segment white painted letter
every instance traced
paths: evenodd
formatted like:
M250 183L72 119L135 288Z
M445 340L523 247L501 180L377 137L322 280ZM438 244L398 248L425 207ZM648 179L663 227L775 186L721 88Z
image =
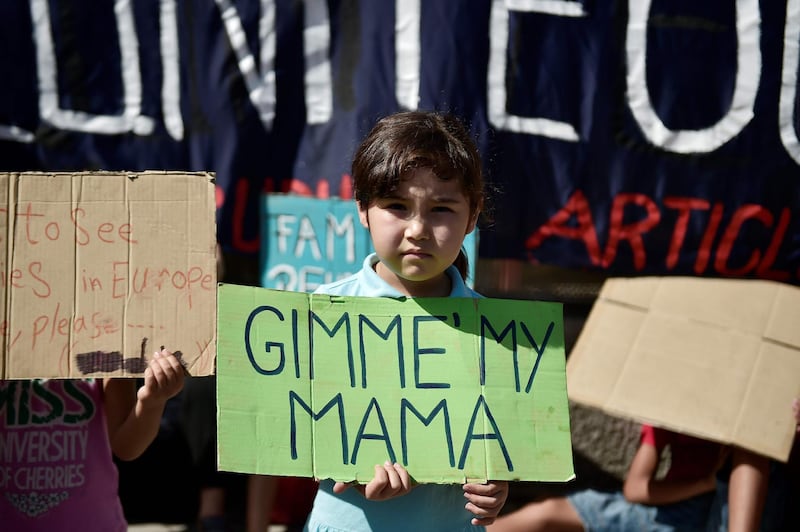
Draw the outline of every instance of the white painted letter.
M281 254L285 254L287 250L287 237L293 233L292 229L289 224L296 224L296 215L281 214L277 216L276 223L277 227L278 249Z
M166 130L174 140L182 140L184 135L184 128L180 105L180 61L179 42L177 30L176 0L160 0L160 46L162 66L162 109Z
M396 59L395 68L396 86L395 91L397 102L402 109L409 110L417 110L419 101L421 40L420 35L420 0L396 0L395 7L395 53Z
M232 0L215 0L217 5L220 10L223 23L233 50L238 60L239 69L242 74L249 94L250 100L258 112L261 121L267 131L271 130L275 115L276 99L276 76L275 69L276 37L276 25L274 0L261 0L261 15L259 23L259 41L261 45L260 53L261 65L259 70L247 43L247 39L238 14Z
M28 143L32 143L34 139L34 134L17 126L11 125L0 125L0 140L7 140Z
M239 69L243 76L251 102L257 110L262 123L267 131L271 130L276 108L276 76L275 67L276 45L276 12L274 0L261 0L261 16L259 22L259 35L261 64L259 69L248 46L246 36L233 0L215 0L220 10L225 29L238 61ZM304 0L304 30L303 34L305 67L304 85L307 124L315 124L327 122L332 114L332 85L330 59L330 21L325 0Z
M304 26L305 90L306 120L308 124L318 124L328 122L332 115L332 86L330 56L330 21L327 0L304 0Z
M309 243L312 255L315 260L319 261L322 257L317 238L312 222L308 217L303 216L300 221L300 225L298 233L298 240L295 247L294 254L297 258L303 257L306 241Z
M782 73L782 79L779 110L779 124L782 142L789 155L800 165L800 143L794 126L795 120L795 103L797 96L797 73L800 66L798 62L798 53L800 34L800 0L788 0L787 5L784 32L784 45Z
M508 12L510 8L516 11L541 12L566 16L587 16L578 2L560 2L556 0L494 0L491 8L490 31L490 52L487 85L488 89L488 117L494 127L507 131L537 135L569 141L577 142L579 137L573 125L568 123L544 118L525 117L509 114L506 109L507 92L505 82L507 45L508 41Z
M327 259L334 260L335 241L337 237L345 236L346 261L352 264L355 260L355 245L353 216L348 213L340 225L334 215L329 213L327 216L327 224L328 228L326 242Z
M39 110L41 119L61 129L103 134L117 134L131 131L139 135L150 135L154 128L154 120L141 114L142 89L138 50L138 41L135 30L133 14L130 0L115 0L114 11L118 27L124 107L122 115L96 115L81 111L60 109L57 82L57 68L49 12L49 4L47 0L30 0L31 12L37 48L36 52L39 84Z
M727 114L710 127L697 130L669 130L657 115L650 100L646 79L647 22L649 17L651 0L629 0L629 17L626 42L627 62L627 99L633 114L647 139L656 146L677 153L707 153L718 148L741 132L754 116L754 104L760 81L761 67L760 38L760 16L758 0L737 0L736 17L738 46L736 83L730 108Z

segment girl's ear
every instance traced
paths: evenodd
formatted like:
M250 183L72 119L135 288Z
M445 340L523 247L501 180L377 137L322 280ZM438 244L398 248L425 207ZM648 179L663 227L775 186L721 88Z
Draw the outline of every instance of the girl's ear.
M358 211L359 219L363 227L369 230L369 223L367 213L367 208L362 206L361 202L357 202L357 207Z
M471 217L469 221L468 225L466 229L465 234L470 234L475 228L476 227L480 211L476 211Z

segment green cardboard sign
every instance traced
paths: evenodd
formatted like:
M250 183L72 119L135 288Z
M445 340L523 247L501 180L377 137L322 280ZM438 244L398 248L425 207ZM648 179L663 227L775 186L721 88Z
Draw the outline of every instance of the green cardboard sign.
M416 482L453 483L491 479L557 481L573 479L561 304L532 301L458 298L395 299L317 295L232 285L218 286L218 461L220 470L250 473L368 481L374 476L374 465L390 460L404 465Z

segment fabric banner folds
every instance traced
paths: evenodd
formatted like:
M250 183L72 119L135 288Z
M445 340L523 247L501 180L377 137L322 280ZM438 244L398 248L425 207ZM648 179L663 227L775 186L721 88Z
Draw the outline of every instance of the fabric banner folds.
M614 275L672 274L766 278L800 284L800 144L798 140L797 95L800 1L646 0L595 3L588 0L482 0L363 2L335 0L144 0L101 3L90 1L6 0L0 6L0 171L146 170L214 171L217 177L218 239L227 250L255 256L259 253L259 201L261 193L275 191L323 197L351 197L349 163L356 144L378 118L401 109L435 109L454 112L465 119L479 143L494 193L494 223L482 228L479 255L602 270Z

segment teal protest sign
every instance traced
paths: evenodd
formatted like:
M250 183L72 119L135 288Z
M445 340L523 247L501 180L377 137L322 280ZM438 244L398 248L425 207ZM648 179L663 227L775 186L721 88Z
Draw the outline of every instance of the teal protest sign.
M261 286L283 290L311 292L320 285L345 277L359 270L365 257L373 250L368 232L359 222L355 200L327 199L295 195L275 194L265 194L262 199L261 220L262 243L260 261ZM464 240L464 248L470 263L468 283L474 278L474 268L477 258L477 229Z
M441 483L491 479L565 481L573 477L561 304L544 302L461 298L396 299L317 295L221 284L218 291L218 457L220 470L252 473L368 481L374 474L374 465L389 460L404 465L416 481Z

